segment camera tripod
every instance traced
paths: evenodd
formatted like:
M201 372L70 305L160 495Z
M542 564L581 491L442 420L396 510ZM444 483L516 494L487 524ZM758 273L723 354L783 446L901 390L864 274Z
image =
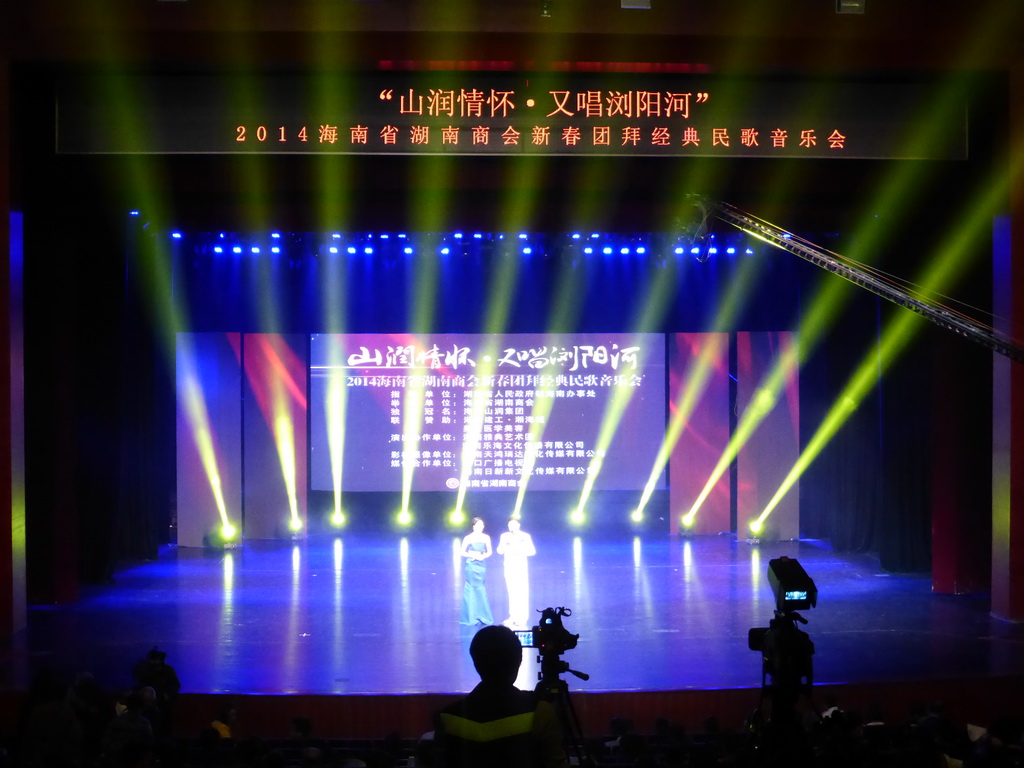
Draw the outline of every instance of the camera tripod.
M576 765L588 766L593 764L585 750L583 733L569 694L568 684L560 677L562 672L568 672L583 680L588 680L590 675L570 668L568 663L561 660L558 654L540 656L541 670L535 691L540 698L551 703L556 709L570 756L576 758Z
M760 723L759 744L766 754L789 753L806 747L796 705L803 695L812 702L814 644L808 636L796 626L797 622L807 624L806 620L794 611L777 611L769 629L764 635L762 651L762 676L761 699L756 712L760 721L766 693L772 700L771 718Z

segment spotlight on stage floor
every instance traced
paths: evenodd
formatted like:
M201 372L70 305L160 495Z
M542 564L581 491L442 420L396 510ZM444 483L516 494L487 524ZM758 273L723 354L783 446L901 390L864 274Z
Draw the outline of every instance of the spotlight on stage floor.
M233 525L229 523L224 524L212 530L204 537L203 542L205 547L215 549L233 549L241 547L240 531Z

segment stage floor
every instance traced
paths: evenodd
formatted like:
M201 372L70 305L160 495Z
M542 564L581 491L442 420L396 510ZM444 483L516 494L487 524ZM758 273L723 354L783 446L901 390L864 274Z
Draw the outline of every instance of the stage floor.
M7 656L5 688L24 688L33 669L48 665L68 674L88 669L108 688L131 684L131 665L155 644L178 672L184 693L410 694L466 692L478 681L467 652L474 630L457 623L463 585L456 538L371 539L347 536L299 542L254 541L229 551L170 548L157 560L123 570L110 586L89 588L76 604L30 608L29 629ZM932 595L928 577L883 574L872 557L838 554L818 541L749 544L728 536L691 538L661 537L616 541L538 540L538 555L531 559L531 606L571 608L564 627L580 636L577 647L562 656L571 668L590 674L588 682L565 673L571 691L703 690L760 687L761 655L748 649L748 628L766 626L774 608L766 570L770 559L784 555L797 558L819 587L818 607L803 612L814 647L815 684L832 684L1018 675L1024 672L1024 627L990 617L988 598ZM500 556L488 560L487 588L496 622L505 618L507 606ZM534 652L527 652L519 687L533 687L538 669Z

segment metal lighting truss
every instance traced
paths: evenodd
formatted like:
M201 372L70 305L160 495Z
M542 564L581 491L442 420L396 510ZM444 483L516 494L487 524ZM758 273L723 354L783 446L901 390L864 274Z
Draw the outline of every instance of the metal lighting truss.
M748 234L789 252L900 306L918 313L937 325L967 338L1015 361L1024 363L1024 350L986 326L966 316L917 297L824 249L802 240L793 238L791 234L726 203L701 200L696 203L704 212L732 225Z

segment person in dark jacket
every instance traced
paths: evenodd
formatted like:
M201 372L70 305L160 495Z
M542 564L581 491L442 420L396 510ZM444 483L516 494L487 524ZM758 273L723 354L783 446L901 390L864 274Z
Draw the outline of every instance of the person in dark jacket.
M487 766L491 768L561 768L567 765L565 745L557 714L551 703L542 699L533 691L519 690L515 685L524 650L514 632L505 626L493 625L478 630L471 643L470 653L481 681L468 695L442 710L436 719L434 739L436 751L435 764L447 768L461 768L465 766Z

